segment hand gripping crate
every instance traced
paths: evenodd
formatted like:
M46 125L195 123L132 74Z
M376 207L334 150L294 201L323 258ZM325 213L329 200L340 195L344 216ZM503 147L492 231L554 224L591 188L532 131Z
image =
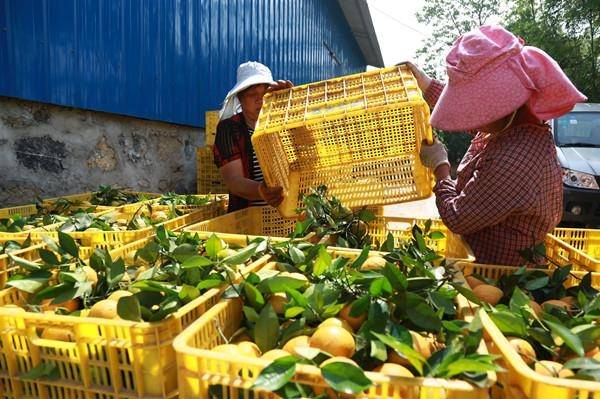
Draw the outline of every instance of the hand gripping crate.
M548 236L546 242L546 251L548 256L552 259L562 264L567 263L572 263L578 270L587 270L600 272L600 229L584 229L556 228Z
M219 110L214 110L210 111L205 111L205 146L213 146L215 141L217 126L219 122Z
M266 206L264 207L252 207L226 214L216 218L188 226L183 230L190 232L206 232L229 233L253 236L268 236L282 238L288 237L294 230L295 221L283 218L272 207ZM425 219L416 219L387 216L383 216L381 209L374 209L376 219L368 224L367 232L372 235L374 239L381 243L386 240L388 233L392 233L396 245L412 237L411 229L415 223L423 227L426 221ZM461 236L452 232L439 220L433 220L431 230L444 232L445 237L438 240L427 239L426 243L438 253L450 259L457 260L474 261L475 259L471 249Z
M407 66L395 66L296 87L266 94L252 142L268 186L283 186L285 198L279 209L284 217L293 217L295 208L299 206L300 195L308 192L309 188L323 184L327 185L329 194L338 198L347 206L381 205L416 200L430 196L432 192L432 175L419 159L420 142L432 139L428 106L422 97L415 78Z
M271 362L266 360L241 356L234 359L223 354L211 351L211 348L224 343L224 337L230 338L239 327L243 317L241 303L234 300L222 300L182 332L175 340L173 345L176 351L179 374L180 398L212 398L209 394L211 388L216 387L223 398L252 398L275 399L280 397L270 392L251 390L253 382L263 368ZM418 399L422 398L441 399L488 399L490 395L490 387L496 380L496 373L488 372L489 385L483 388L478 388L464 381L427 378L390 377L379 373L367 372L367 376L376 384L363 394L355 397L384 399L392 398ZM326 386L317 367L309 365L297 365L293 380L305 384L322 387ZM461 317L471 321L472 316L466 299L459 295L456 300ZM343 256L352 259L356 258L361 252L356 250L341 250L328 248L333 257ZM479 349L480 353L488 353L483 340ZM341 393L339 397L350 397Z
M212 288L162 321L154 322L138 322L26 312L16 312L10 308L0 308L0 398L52 398L56 399L79 398L96 398L111 399L124 398L153 399L178 397L177 370L172 341L181 331L218 302L223 289ZM43 378L30 380L22 378L22 374L43 363L53 362L59 373L58 379ZM70 342L39 338L39 330L48 327L55 327L70 331L75 338ZM146 245L153 236L129 244L111 252L113 259L120 257L124 258ZM12 288L0 291L0 305L23 303L24 298L20 292ZM258 271L268 263L270 256L266 255L243 268L242 274Z
M482 308L480 315L487 340L493 344L487 345L492 353L502 356L502 365L507 371L498 374L498 380L503 386L505 398L548 399L568 399L579 398L600 399L600 383L596 382L561 378L548 377L537 373L523 361L520 355L515 351L506 338ZM496 279L515 272L520 268L509 266L491 265L459 262L455 267L466 276L474 274L489 278ZM565 284L568 287L576 284L588 273L584 271L572 271ZM600 273L592 272L592 286L596 289L600 288ZM553 270L542 270L550 274ZM478 307L474 304L470 304L473 309Z
M197 167L197 194L222 193L226 193L228 190L224 182L220 172L214 162L212 147L197 147L196 151Z

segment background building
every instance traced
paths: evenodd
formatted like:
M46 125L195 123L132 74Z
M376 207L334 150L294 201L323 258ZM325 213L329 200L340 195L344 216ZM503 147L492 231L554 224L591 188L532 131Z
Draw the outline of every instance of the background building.
M193 192L195 184L195 147L204 143L204 111L218 109L224 96L234 83L237 65L247 60L257 60L269 66L275 77L289 79L298 84L364 71L367 65L382 66L382 58L365 0L109 0L0 0L0 165L0 205L29 202L37 195L49 196L86 191L104 183L117 184L139 190Z

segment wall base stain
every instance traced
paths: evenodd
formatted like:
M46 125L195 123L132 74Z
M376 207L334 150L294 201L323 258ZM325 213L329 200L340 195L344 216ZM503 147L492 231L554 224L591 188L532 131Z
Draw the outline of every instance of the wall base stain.
M194 193L196 188L196 170L195 147L205 142L203 129L104 113L21 100L0 96L0 207L33 203L36 196L45 198L84 192L96 189L103 183L129 188L136 191Z
M15 153L18 161L24 166L29 169L36 170L41 170L52 173L59 173L64 170L63 161L67 154L64 142L53 140L50 136L46 135L41 137L30 137L20 138L15 141Z

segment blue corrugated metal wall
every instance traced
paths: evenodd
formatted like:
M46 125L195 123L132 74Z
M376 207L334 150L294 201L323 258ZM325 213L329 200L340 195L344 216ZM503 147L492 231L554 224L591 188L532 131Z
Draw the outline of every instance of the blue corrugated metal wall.
M298 84L365 70L365 62L336 0L0 0L0 95L197 126L204 126L204 110L218 109L225 94L234 84L237 65L246 60L257 60L271 67L275 78L287 78ZM329 54L323 42L332 49L341 63L337 63Z

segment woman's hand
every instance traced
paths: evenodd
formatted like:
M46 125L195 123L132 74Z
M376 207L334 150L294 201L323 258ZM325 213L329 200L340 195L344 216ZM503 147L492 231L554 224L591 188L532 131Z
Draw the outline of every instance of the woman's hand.
M283 200L283 191L282 187L269 187L263 182L261 182L258 188L259 194L264 201L272 207L276 207L280 205Z
M403 64L408 66L415 77L417 81L419 87L423 93L427 90L432 80L432 78L415 64L409 61L405 61L395 65L403 65Z
M293 87L293 83L291 81L287 80L279 80L269 85L267 89L267 92L269 92L287 89Z
M423 164L434 171L435 176L437 181L446 178L450 175L450 165L447 152L443 144L437 139L435 139L432 145L428 145L423 141L420 152L420 158Z

